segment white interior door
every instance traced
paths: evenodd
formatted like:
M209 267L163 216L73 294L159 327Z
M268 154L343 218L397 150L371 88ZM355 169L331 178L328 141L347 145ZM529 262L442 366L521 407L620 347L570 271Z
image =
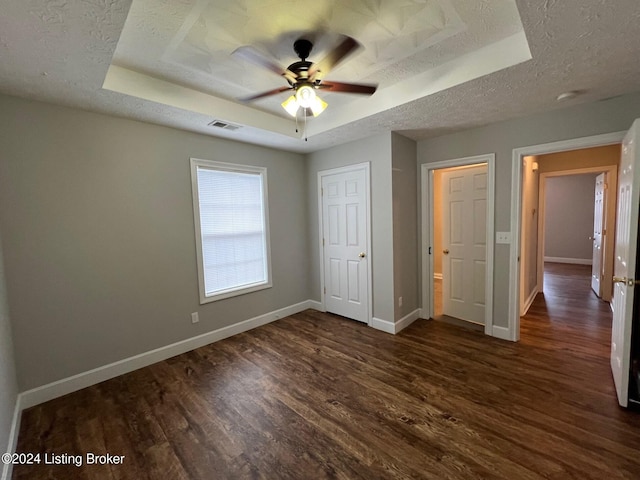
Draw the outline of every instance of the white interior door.
M367 251L368 237L367 213L368 209L368 176L365 168L358 168L354 170L321 176L322 196L322 230L323 242L325 307L327 311L363 322L368 322L368 280L369 256Z
M487 168L486 164L469 167L457 168L443 172L442 179L442 235L443 255L442 260L443 314L481 324L485 324L485 298L486 242Z
M628 403L628 396L630 364L631 328L633 317L633 309L637 245L640 192L640 149L636 148L640 132L640 120L636 120L623 140L620 173L618 180L617 215L617 222L615 244L614 277L614 288L612 304L613 316L611 350L611 364L619 405L626 407Z
M602 297L602 287L601 282L603 275L603 235L605 208L605 196L606 174L602 173L596 177L594 209L593 243L592 264L592 274L591 287L598 297Z

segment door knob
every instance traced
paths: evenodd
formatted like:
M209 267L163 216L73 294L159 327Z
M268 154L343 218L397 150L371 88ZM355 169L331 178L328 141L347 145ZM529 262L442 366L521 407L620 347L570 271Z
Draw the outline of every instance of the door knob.
M363 252L362 251L359 255L359 258L365 258L366 256L367 255Z
M444 249L443 252L443 254L447 255L449 254L449 250L448 249Z

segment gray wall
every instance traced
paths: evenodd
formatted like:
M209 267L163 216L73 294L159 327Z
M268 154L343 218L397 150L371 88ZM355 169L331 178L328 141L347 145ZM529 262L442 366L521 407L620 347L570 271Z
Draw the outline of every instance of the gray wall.
M395 313L395 322L419 308L418 274L419 270L418 249L417 184L415 180L416 142L393 132L392 137L392 185L393 207L393 249ZM399 306L398 297L403 297L403 305Z
M7 285L20 390L25 390L257 316L310 298L306 273L308 269L307 186L303 156L163 127L0 95L0 226L3 236ZM273 288L203 305L198 300L194 227L189 162L190 157L265 166L268 172ZM200 312L200 323L191 325L190 312Z
M14 410L16 403L18 391L14 362L14 357L11 326L9 318L6 291L2 244L0 235L0 453L8 452L12 451L9 444L9 437ZM0 477L5 466L0 465Z
M512 152L514 148L618 131L627 130L635 118L640 117L640 94L633 94L589 104L585 104L460 132L418 142L418 160L417 175L420 176L420 164L453 159L492 152L496 154L496 197L495 226L497 231L510 231L511 196L511 170ZM495 245L494 282L494 325L508 327L509 257L509 245Z
M393 295L393 225L391 155L391 133L352 142L307 155L307 190L309 241L311 259L309 273L311 298L320 301L320 295L319 230L318 207L318 171L366 162L370 162L372 202L371 206L372 250L369 254L372 264L373 316L380 319L393 322L395 317Z
M591 260L593 255L593 241L588 238L593 235L595 188L595 179L598 174L582 174L546 178L545 207L545 257L554 257Z

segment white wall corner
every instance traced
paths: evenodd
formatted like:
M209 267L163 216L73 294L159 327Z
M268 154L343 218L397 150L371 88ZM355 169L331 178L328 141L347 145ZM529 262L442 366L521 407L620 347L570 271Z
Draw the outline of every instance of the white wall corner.
M377 318L373 316L372 320L371 327L384 332L392 334L396 333L395 327L395 323L390 321Z
M23 408L21 402L22 395L20 393L16 399L10 433L6 450L1 452L0 453L15 453L16 451L21 420L21 416ZM10 464L4 464L2 470L0 477L1 480L7 480L11 479L13 466Z
M315 309L319 302L308 300L289 306L225 327L134 356L29 390L24 392L19 395L20 410L25 409L90 386L187 352L269 323L281 318L301 312L310 308Z
M393 322L373 317L371 327L381 331L395 335L421 317L421 309L417 309L402 318L397 322Z
M326 310L322 302L312 300L308 300L307 302L308 306L307 308L313 309L321 312L325 312Z
M420 312L421 314L421 309L417 309L405 316L395 323L395 332L393 333L398 333L410 325L415 321L421 317Z

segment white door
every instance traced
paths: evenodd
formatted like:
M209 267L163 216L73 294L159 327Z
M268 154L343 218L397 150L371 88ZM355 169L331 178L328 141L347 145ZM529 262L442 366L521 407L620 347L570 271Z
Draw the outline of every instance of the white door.
M442 203L443 207L442 226L443 314L480 324L485 324L485 286L486 250L487 165L458 168L445 171L442 176Z
M615 244L614 277L614 288L612 304L613 316L611 350L611 364L619 405L626 407L628 402L628 395L630 363L631 328L633 317L633 307L634 295L640 194L640 149L636 148L640 134L640 120L636 120L623 140L620 173L618 180L617 221Z
M602 173L596 177L594 211L593 242L592 265L592 274L591 287L598 297L602 297L602 289L601 282L603 271L603 235L605 207L605 196L606 174Z
M367 249L369 232L367 223L368 201L368 176L366 168L362 167L354 170L332 174L321 175L323 255L324 260L325 304L326 310L352 319L368 323L368 271L370 258Z

